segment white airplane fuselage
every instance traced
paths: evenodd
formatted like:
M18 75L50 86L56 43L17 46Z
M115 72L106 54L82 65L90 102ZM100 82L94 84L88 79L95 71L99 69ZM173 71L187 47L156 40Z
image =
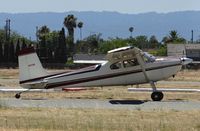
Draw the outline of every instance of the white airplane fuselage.
M133 66L129 67L125 67L121 63L121 68L117 69L111 69L111 65L114 63L109 62L105 62L105 63L98 65L82 69L77 71L73 71L68 73L64 73L50 76L46 76L45 78L38 78L37 80L45 81L44 84L38 85L24 84L20 84L25 88L43 88L50 89L48 88L78 87L82 87L103 86L110 86L131 85L138 84L149 83L149 81L147 81L140 65ZM145 69L150 81L154 81L154 82L168 78L174 75L179 71L180 71L182 66L181 61L180 59L164 59L162 60L158 60L154 62L145 63Z
M125 68L122 66L123 67L119 69L111 70L110 67L111 63L107 62L107 63L100 65L96 66L95 69L84 70L79 73L65 74L58 76L47 78L48 82L47 87L53 85L51 86L58 84L65 86L75 87L94 86L108 86L115 85L113 86L121 85L125 85L140 84L145 83L147 82L145 78L141 68L140 65ZM168 78L169 77L176 74L180 70L182 65L181 66L180 60L178 61L169 61L165 63L163 62L161 63L157 62L146 64L146 71L148 76L151 80L152 81L157 81Z

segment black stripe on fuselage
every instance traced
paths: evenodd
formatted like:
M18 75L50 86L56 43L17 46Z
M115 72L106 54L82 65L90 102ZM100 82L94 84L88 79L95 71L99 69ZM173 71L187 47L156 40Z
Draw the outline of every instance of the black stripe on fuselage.
M110 78L117 77L121 76L126 75L137 73L143 72L142 71L142 69L137 69L139 70L135 70L126 72L115 73L109 74L98 76L96 76L84 78L77 79L65 81L64 82L60 82L49 84L47 84L46 88L49 89L49 88L53 88L61 86L67 86L77 84L88 82L98 80ZM157 67L147 68L146 71L154 70L159 69L170 67L181 65L180 63L176 64L164 66L161 66Z
M86 67L88 68L92 68L94 69L89 69L91 70L87 69L87 70L81 69L80 71L74 72L69 73L71 72L65 72L51 75L40 77L32 79L22 81L18 82L21 84L29 82L32 82L40 80L51 77L58 76L58 77L54 77L57 78L64 77L74 75L85 73L96 71L98 71L100 69L101 65L98 65L98 66L94 68L92 67L94 66L90 67ZM59 76L57 75L61 75L63 76ZM67 73L66 74L66 75L63 74Z

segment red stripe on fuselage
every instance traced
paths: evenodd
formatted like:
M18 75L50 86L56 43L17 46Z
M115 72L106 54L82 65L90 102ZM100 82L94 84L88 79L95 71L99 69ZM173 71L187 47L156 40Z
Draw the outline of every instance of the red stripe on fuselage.
M35 51L33 47L29 47L31 48L26 48L21 50L21 51L18 52L18 56L27 55L28 54L35 53Z

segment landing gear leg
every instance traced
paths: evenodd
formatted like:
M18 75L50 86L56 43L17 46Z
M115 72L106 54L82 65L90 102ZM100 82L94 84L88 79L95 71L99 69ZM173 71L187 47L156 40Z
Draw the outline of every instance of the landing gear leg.
M147 83L148 82L149 82L153 90L153 93L151 95L152 100L155 101L161 101L162 100L164 95L163 94L162 92L157 91L156 87L153 81L150 80L147 73L146 72L145 66L145 62L144 62L141 54L139 53L137 53L136 56L139 63L141 67L142 71L144 75L144 77Z
M150 82L151 86L152 86L153 92L151 95L152 100L155 101L161 101L163 99L164 95L161 91L157 91L156 87L154 83L155 82Z
M26 89L28 90L20 92L16 94L15 93L15 98L18 99L21 97L21 93L23 93L29 91L31 89Z

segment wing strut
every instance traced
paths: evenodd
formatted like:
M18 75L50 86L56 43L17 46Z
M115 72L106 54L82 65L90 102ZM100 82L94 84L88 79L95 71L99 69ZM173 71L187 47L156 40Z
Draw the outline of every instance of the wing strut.
M154 81L151 81L148 76L146 72L145 64L141 54L139 50L136 50L136 56L141 68L145 78L147 82L149 82L152 88L152 92L151 97L153 101L161 101L162 100L164 95L163 94L161 91L157 91L157 89L155 85Z

